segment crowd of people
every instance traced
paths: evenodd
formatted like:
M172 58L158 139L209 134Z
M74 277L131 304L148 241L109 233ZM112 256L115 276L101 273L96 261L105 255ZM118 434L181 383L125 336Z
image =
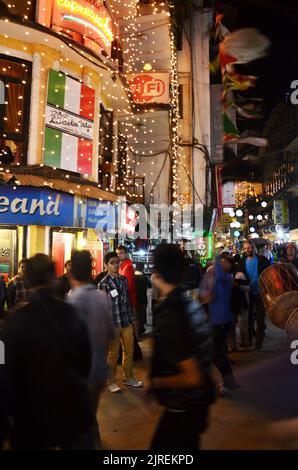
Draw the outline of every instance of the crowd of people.
M107 253L104 258L104 271L92 279L92 259L89 251L75 251L65 265L65 274L56 280L54 263L47 255L41 254L20 261L18 274L11 280L4 294L3 306L7 303L8 311L2 314L6 320L0 336L5 345L5 366L0 368L0 443L6 441L14 449L99 449L102 442L96 417L102 394L106 386L111 393L120 393L123 387L144 388L147 397L156 399L165 408L151 442L151 449L198 449L200 434L207 428L209 407L215 401L216 391L212 371L213 363L223 378L217 389L222 398L238 387L228 355L228 347L248 352L255 348L262 349L265 333L265 312L258 285L259 276L272 262L266 257L257 253L251 240L243 243L243 256L222 252L202 271L188 255L184 246L161 244L153 252L153 273L150 280L143 274L143 266L138 264L135 271L125 246L119 246L116 252ZM135 375L134 360L140 339L145 333L147 302L147 290L152 286L158 293L154 304L153 321L153 345L150 370L145 384ZM286 261L297 267L297 247L290 243L287 247ZM124 382L119 381L116 371L120 354ZM236 324L238 325L240 341L237 345Z

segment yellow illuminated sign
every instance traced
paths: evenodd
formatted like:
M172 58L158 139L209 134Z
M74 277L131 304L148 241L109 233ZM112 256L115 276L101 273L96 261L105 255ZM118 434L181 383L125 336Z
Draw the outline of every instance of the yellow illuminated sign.
M87 19L95 25L96 25L99 30L104 33L105 39L111 42L113 39L113 33L110 26L110 18L101 16L98 14L91 8L72 0L57 0L57 4L61 9L68 10L72 13L80 16ZM78 19L74 17L67 17L68 20L78 21ZM87 22L84 26L88 26Z

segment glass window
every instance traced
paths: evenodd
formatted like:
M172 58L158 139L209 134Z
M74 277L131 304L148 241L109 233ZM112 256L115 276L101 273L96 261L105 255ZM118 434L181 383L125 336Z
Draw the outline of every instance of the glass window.
M6 282L14 276L17 272L17 235L15 229L0 229L0 275L4 278Z
M36 0L0 0L0 14L10 16L18 16L23 18L27 20L35 20L35 14Z
M26 157L28 137L31 82L31 63L17 59L9 60L0 55L0 163L5 164L26 164Z

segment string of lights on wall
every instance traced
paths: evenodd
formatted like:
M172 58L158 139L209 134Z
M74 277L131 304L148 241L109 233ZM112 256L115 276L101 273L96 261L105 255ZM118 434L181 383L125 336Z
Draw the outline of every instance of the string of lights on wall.
M42 40L36 45L31 37L33 32L26 23L30 16L23 14L24 26L18 25L18 35L21 30L23 36L20 40L23 46L15 45L23 52L32 56L37 51L41 57L41 74L40 79L41 85L38 91L41 106L45 107L47 99L46 91L47 74L50 67L48 56L56 56L55 67L62 71L65 75L74 76L82 83L87 82L96 87L100 78L100 88L110 102L107 110L115 112L113 143L113 150L114 156L112 164L110 185L108 189L112 192L118 190L117 181L119 163L116 150L118 141L117 126L121 126L121 132L126 137L125 151L127 155L126 170L123 180L125 195L130 198L140 197L139 190L140 183L134 182L133 178L140 174L139 170L142 164L142 156L153 154L152 147L156 142L152 135L155 122L149 115L154 109L143 109L139 106L133 104L127 83L123 80L119 71L119 58L102 57L98 61L86 48L67 39L60 30L54 34L49 30L41 35ZM121 8L125 7L127 15L121 18L121 23L125 24L122 35L118 33L114 36L120 43L125 45L124 52L128 62L124 64L124 72L133 72L140 71L140 63L144 70L148 57L142 53L142 48L147 37L151 39L152 55L151 53L152 71L155 71L154 49L156 45L155 36L155 28L163 23L152 21L150 25L150 31L146 32L140 20L142 6L135 0L124 2L120 0L112 0L110 7L113 17L119 17ZM177 169L179 147L178 123L179 117L177 59L174 35L170 29L171 65L171 126L173 202L177 203L178 177ZM13 58L14 52L10 44L14 39L13 27L15 23L9 17L3 20L11 26L5 30L3 48L6 55ZM156 2L150 3L151 15L164 14L170 16L165 2ZM57 36L62 42L57 51ZM152 159L151 162L152 168L157 161ZM135 190L130 191L131 186L135 184ZM70 174L65 174L65 178L69 180ZM43 139L44 133L41 129L40 134ZM89 175L84 173L84 178L88 179ZM98 111L97 122L101 119ZM145 146L146 150L140 150L141 146ZM32 3L28 1L28 9ZM45 112L41 115L45 120ZM44 14L48 13L44 7ZM140 176L145 177L146 172ZM153 170L150 175L155 175ZM41 168L45 165L40 163ZM147 186L144 181L143 187ZM51 167L56 170L55 166Z

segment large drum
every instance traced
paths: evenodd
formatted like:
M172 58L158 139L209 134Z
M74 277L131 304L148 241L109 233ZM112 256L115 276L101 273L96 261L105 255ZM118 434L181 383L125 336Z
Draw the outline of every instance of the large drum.
M277 263L264 270L259 279L259 286L265 308L273 324L280 328L285 329L287 321L292 313L298 306L298 272L295 267L287 263Z
M298 306L292 313L288 319L285 328L287 336L290 341L297 340L298 340Z

